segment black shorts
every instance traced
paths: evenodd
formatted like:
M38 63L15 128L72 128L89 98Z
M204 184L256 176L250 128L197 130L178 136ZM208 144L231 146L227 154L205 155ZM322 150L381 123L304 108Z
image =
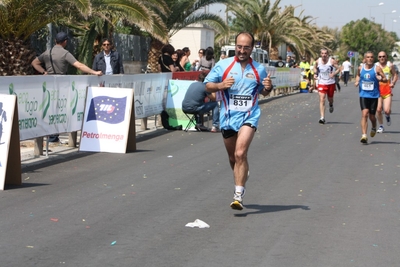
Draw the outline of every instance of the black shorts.
M369 114L375 114L377 109L378 102L378 98L366 98L360 97L360 104L361 110L367 109L369 110Z
M238 132L230 129L227 130L221 129L221 132L224 139L227 139L236 135L237 135ZM249 123L245 123L241 126L244 127L242 126L247 126L253 128L255 132L257 129L257 128Z

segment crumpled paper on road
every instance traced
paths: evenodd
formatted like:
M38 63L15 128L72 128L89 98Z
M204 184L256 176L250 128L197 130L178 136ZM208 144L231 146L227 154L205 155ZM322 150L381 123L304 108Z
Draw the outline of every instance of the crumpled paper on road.
M203 221L199 219L197 219L193 222L188 223L184 226L187 227L196 228L194 227L202 228L210 228L210 226L206 223Z

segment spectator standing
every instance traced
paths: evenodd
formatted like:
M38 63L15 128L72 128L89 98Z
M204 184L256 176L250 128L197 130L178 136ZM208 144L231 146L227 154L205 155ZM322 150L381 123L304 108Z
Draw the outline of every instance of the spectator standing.
M95 59L94 60L92 68L93 70L102 71L102 73L107 75L118 74L124 74L124 70L121 57L117 51L112 50L112 43L110 39L106 38L105 37L102 41L102 47L103 51L96 55Z
M311 68L309 63L306 59L306 57L301 57L302 61L300 62L299 66L303 74L304 75L306 76L309 82L310 85L312 80Z
M290 68L293 66L294 62L291 57L292 56L287 56L286 61L285 67Z
M67 50L65 48L67 44L68 39L68 35L64 32L59 32L56 36L55 40L57 44L52 48L44 52L39 56L33 60L32 65L38 72L44 75L50 74L67 75L68 66L71 65L85 73L101 76L103 74L102 71L98 71L91 69L82 63L76 60L74 56ZM45 70L42 66L43 63L45 66Z
M198 57L193 61L192 65L193 67L193 71L198 71L200 67L200 60L204 55L205 51L206 50L202 48L200 49L199 49L198 53Z
M279 68L284 67L285 67L285 63L280 55L279 57L278 55L278 60L275 64L275 67L281 67Z
M171 57L174 63L175 70L178 71L184 71L184 70L180 64L180 60L183 54L183 51L179 49L177 50L173 53Z
M180 64L184 69L186 71L191 71L191 68L192 64L190 62L189 57L191 53L190 49L187 47L185 47L181 50L183 50L184 54L181 59Z
M162 72L176 72L176 68L174 67L174 63L172 57L171 58L172 55L175 51L174 47L170 44L168 44L164 46L161 51L162 53L160 57L158 62L159 64L159 71Z
M345 61L342 64L343 78L344 84L346 87L349 80L350 70L352 67L351 63L349 61L350 58L348 56Z
M215 63L214 54L214 50L212 47L208 47L205 51L205 55L200 59L200 66L199 70L210 70L214 67Z
M68 35L64 32L58 32L55 39L56 45L49 50L47 50L40 55L32 61L31 65L40 73L44 75L51 74L66 75L68 70L68 66L71 65L85 73L101 76L103 73L99 70L95 70L91 69L82 63L77 60L69 51L65 49L68 39ZM51 142L59 142L59 135L50 135L48 141ZM41 67L44 63L45 68Z

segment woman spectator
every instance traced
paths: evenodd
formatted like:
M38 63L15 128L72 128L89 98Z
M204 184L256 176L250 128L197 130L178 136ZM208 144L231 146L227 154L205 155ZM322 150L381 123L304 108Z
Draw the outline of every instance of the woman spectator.
M180 60L182 56L185 53L180 49L179 49L175 51L173 55L172 53L172 58L174 62L174 66L177 72L178 71L185 71L181 65L180 64Z
M159 62L159 71L162 72L175 72L176 70L174 66L174 63L171 57L175 50L173 46L169 44L167 44L161 49L162 54L159 59L158 64Z
M203 56L205 52L205 49L199 49L198 54L198 58L196 58L192 64L193 68L194 71L198 71L200 67L200 60Z
M192 66L190 62L189 57L191 53L190 49L187 47L185 47L181 50L183 50L184 54L181 59L180 61L180 65L186 70L184 71L191 71L191 66Z
M198 70L211 70L211 68L213 68L215 64L214 53L214 51L212 47L208 47L205 51L205 55L200 59L200 69Z

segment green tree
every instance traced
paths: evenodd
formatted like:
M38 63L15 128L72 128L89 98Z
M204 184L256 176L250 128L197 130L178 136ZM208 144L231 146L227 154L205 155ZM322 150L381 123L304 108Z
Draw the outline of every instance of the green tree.
M294 15L296 7L290 6L283 8L279 7L281 0L276 0L272 5L270 0L246 0L238 3L230 4L229 8L236 18L233 21L232 32L236 33L243 30L251 31L264 49L268 50L272 59L276 59L278 55L278 47L282 44L287 44L293 52L299 56L308 54L312 56L315 55L315 46L319 46L324 42L332 39L331 35L327 34L321 30L312 25L313 18L309 16L302 16L303 10L298 17Z
M150 33L157 38L164 41L168 39L168 32L164 23L156 13L151 8L157 6L159 14L165 14L169 11L166 3L162 0L38 0L0 0L0 75L21 75L32 74L31 62L36 55L30 46L29 37L50 23L57 25L65 25L71 28L76 36L81 38L78 60L85 64L90 66L93 58L93 46L96 41L111 34L113 26L121 20L134 24Z
M342 28L341 37L341 41L343 44L343 51L355 51L359 52L361 57L364 53L368 51L372 51L376 56L379 51L386 51L389 55L393 48L394 48L396 40L396 36L384 30L380 24L377 24L365 18L364 19L349 22Z

